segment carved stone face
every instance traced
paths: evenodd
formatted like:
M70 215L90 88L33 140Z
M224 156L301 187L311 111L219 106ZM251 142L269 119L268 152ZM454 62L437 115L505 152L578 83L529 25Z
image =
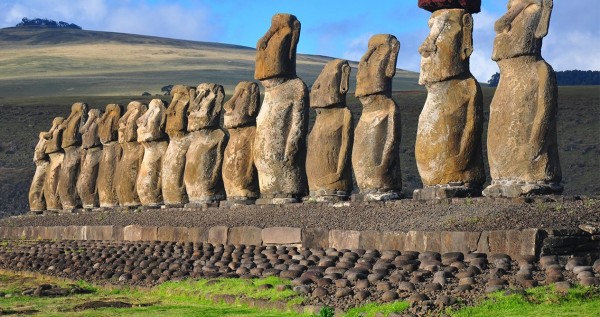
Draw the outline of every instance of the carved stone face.
M64 121L64 117L55 117L52 122L52 126L50 130L46 135L48 141L46 144L45 153L50 154L61 150L62 138L63 129L62 124Z
M166 114L167 117L166 128L167 133L186 132L188 123L187 118L188 108L191 102L191 91L196 89L193 87L181 85L176 85L171 89L172 100L167 109Z
M106 143L118 140L118 122L121 116L122 112L122 106L118 104L108 104L105 109L104 114L100 118L98 122L98 131L99 137L102 143Z
M553 0L510 0L508 4L508 12L498 20L495 25L496 35L492 59L496 61L520 56L529 55L541 56L542 39L547 35L552 8L553 4Z
M71 146L80 145L81 143L81 135L79 129L83 124L86 121L88 105L84 103L74 103L71 108L71 112L69 116L62 124L64 129L62 139L62 148L66 148Z
M295 16L288 14L275 14L272 19L271 26L265 35L258 41L257 46L255 73L255 80L263 80L275 77L287 77L292 78L296 76L296 49L300 34L301 25Z
M220 85L209 83L201 83L196 89L194 99L188 111L188 131L197 131L205 128L218 127L220 116L224 99L224 88Z
M224 127L230 129L245 126L254 125L256 121L256 117L260 107L260 93L258 84L251 82L241 82L236 86L233 97L224 104L225 115L224 113Z
M137 138L138 142L148 142L158 140L164 138L164 130L166 118L166 110L164 102L159 99L153 99L148 106L148 110L142 116L137 119Z
M422 57L419 84L424 85L428 83L439 82L456 76L469 71L469 58L473 50L472 45L472 35L473 27L471 15L464 10L460 9L450 9L446 10L440 10L433 13L428 23L431 30L429 35L418 50Z
M137 141L137 119L145 113L147 109L146 105L142 103L137 101L133 101L128 104L126 113L119 119L118 124L118 139L119 143L121 143Z
M101 115L100 110L96 109L91 109L88 113L88 117L85 123L81 128L80 131L82 135L82 148L86 149L89 148L100 145L100 140L98 136L98 122Z
M357 86L355 94L358 97L379 93L391 92L392 79L395 74L398 54L400 47L400 42L393 35L385 34L374 35L369 41L368 49L359 64L357 76Z
M310 94L310 107L315 108L321 108L339 104L345 104L347 91L348 91L351 68L346 60L337 59L327 63L317 79L312 86Z

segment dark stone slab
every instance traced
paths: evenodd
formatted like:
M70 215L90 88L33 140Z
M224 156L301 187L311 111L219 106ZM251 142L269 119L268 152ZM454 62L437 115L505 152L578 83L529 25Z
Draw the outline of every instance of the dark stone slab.
M471 13L477 13L481 11L481 0L418 0L418 6L428 11L433 12L442 9L464 9Z

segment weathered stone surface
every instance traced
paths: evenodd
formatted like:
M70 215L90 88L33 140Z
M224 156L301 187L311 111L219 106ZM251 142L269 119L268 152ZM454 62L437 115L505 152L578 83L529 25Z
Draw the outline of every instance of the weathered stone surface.
M227 242L229 244L235 244L258 245L262 245L262 229L257 227L249 226L244 226L242 227L233 227L229 230Z
M494 231L490 231L489 234L489 246L490 248L489 253L502 253L506 254L507 252L507 231L503 230L496 230Z
M208 228L195 227L192 227L188 228L188 241L196 243L204 243L208 242L208 235L209 231Z
M259 197L259 192L258 175L254 161L253 152L256 133L256 117L260 108L260 93L258 84L251 82L240 82L236 87L233 95L231 99L225 103L224 127L229 131L229 140L224 154L222 175L225 189L228 201L236 201L253 200Z
M115 186L115 176L118 160L121 154L121 147L118 143L118 138L119 120L123 111L122 106L118 104L108 104L98 123L98 132L102 146L102 156L99 163L97 182L96 184L98 193L100 207L104 207L108 208L118 206L119 202Z
M302 230L302 246L305 248L322 248L324 249L330 247L329 238L329 230L322 228L306 228Z
M48 140L51 136L50 132L40 132L38 142L34 150L33 160L36 166L36 168L29 191L29 205L31 211L42 211L46 209L46 204L44 196L44 187L46 180L47 171L50 164L49 157L45 152Z
M477 251L477 244L480 236L480 232L455 232L443 231L441 234L441 253L454 252L471 253Z
M374 200L397 199L401 190L400 151L400 113L397 105L391 97L391 83L396 70L396 63L400 45L399 41L392 35L381 34L372 36L369 42L368 50L359 64L357 79L356 97L360 100L363 107L363 111L355 131L352 158L352 163L358 186L366 200Z
M267 32L257 43L257 49L255 71L254 78L258 80L264 80L277 77L285 77L292 78L296 76L296 50L300 35L301 27L300 21L293 15L279 13L272 16L271 26Z
M360 246L360 231L348 230L329 230L329 247L339 249L358 249Z
M184 180L190 203L211 203L225 199L225 192L221 172L224 152L227 142L227 134L218 126L224 98L224 90L221 85L204 83L198 86L193 97L192 104L189 109L188 129L191 133L191 143L186 156L186 162L184 176Z
M557 86L555 74L551 66L547 64L541 56L542 39L547 35L553 2L549 0L531 2L531 1L509 1L508 12L495 23L496 35L492 60L496 61L500 69L500 81L490 107L490 115L488 133L488 155L492 184L484 191L484 195L512 197L539 194L561 193L563 188L560 183L562 178L557 145L556 123L557 105Z
M225 226L217 226L209 228L208 235L208 243L215 244L227 244L228 240L228 236L229 228Z
M144 154L137 177L136 186L141 204L145 206L156 206L163 203L162 190L162 180L161 175L163 158L168 146L168 142L165 139L164 129L166 121L166 109L163 101L159 99L153 99L150 103L148 109L137 121L138 142L144 146Z
M298 244L302 243L301 229L292 227L271 227L262 229L261 237L263 244L289 245L294 244Z
M369 249L382 250L382 244L383 236L382 232L377 231L373 230L368 230L364 231L360 231L359 242L359 249Z
M66 152L62 163L58 185L58 191L63 209L67 210L76 208L81 206L81 201L76 189L77 179L80 171L81 157L81 134L79 130L86 120L87 116L87 104L83 103L74 103L71 108L71 112L69 116L61 125L63 130L61 147Z
M112 226L85 226L85 236L86 240L112 240L113 228Z
M184 242L189 241L189 231L187 227L174 227L167 226L163 227L158 227L157 236L157 240L161 241Z
M310 194L317 199L328 196L346 198L352 192L352 182L351 157L353 137L353 125L352 114L346 106L346 94L349 88L349 81L351 69L347 61L338 59L327 63L321 73L312 86L310 97L310 106L316 110L317 115L312 129L308 137L306 168Z
M99 207L99 202L97 188L97 178L99 169L99 165L102 155L102 148L98 132L99 125L98 124L101 114L100 110L96 109L91 109L88 113L88 118L79 131L82 135L82 157L81 168L76 185L77 192L81 200L83 208L90 208Z
M123 240L130 241L156 241L158 236L158 227L147 227L136 225L131 225L123 227Z
M194 93L195 87L180 85L175 85L170 92L172 99L166 111L166 132L169 136L169 144L164 156L169 159L162 160L162 193L165 205L180 205L188 202L187 194L184 181L185 159L191 140L187 129L188 123L188 110L192 100L191 97Z
M406 250L405 247L406 233L397 231L386 231L382 233L381 251L390 250L397 250L401 251Z
M434 12L438 10L447 9L464 9L471 13L477 13L481 11L481 0L419 0L418 3L419 7L429 11Z
M48 138L45 149L45 153L49 155L50 163L46 173L44 188L44 196L46 203L46 210L58 210L62 209L60 198L58 191L58 182L60 178L60 172L64 158L64 153L61 146L63 130L62 123L64 122L64 118L60 117L56 117L52 123L52 127L49 132Z
M137 121L147 110L147 105L134 101L127 106L127 112L118 120L118 141L122 149L122 154L120 159L117 164L117 168L115 174L114 183L120 206L139 206L140 202L136 187L136 183L139 170L144 154L144 147L137 142Z
M431 32L419 49L422 58L419 84L427 86L428 96L419 119L415 150L417 165L423 184L427 187L441 187L451 189L460 189L452 193L457 196L480 196L480 186L486 181L482 155L483 111L483 100L480 86L469 70L469 58L473 50L472 39L473 24L472 17L467 11L460 9L449 9L434 12L429 21Z
M530 255L539 256L541 245L542 237L543 237L542 233L539 229L533 228L531 229L526 229L521 231L521 255Z

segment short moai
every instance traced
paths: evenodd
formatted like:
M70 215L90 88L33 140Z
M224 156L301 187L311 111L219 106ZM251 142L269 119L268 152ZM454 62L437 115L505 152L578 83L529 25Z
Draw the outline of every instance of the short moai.
M227 136L225 132L220 126L220 117L225 96L223 86L210 83L203 83L198 86L192 96L193 102L189 108L188 125L191 141L186 157L184 180L189 200L188 207L218 206L219 202L225 199L225 192L222 175L222 167L224 151L227 144Z
M166 108L164 102L159 99L152 99L148 106L148 109L142 116L137 119L137 141L144 146L144 153L137 177L136 186L142 206L149 207L155 207L163 205L161 172L163 163L163 158L168 146L168 142L164 131L166 120Z
M508 12L495 23L496 35L492 59L497 62L500 69L500 80L490 106L490 116L488 130L488 155L492 183L482 193L489 197L512 197L547 194L560 194L563 189L561 182L562 177L557 144L557 125L556 118L558 105L557 101L558 95L556 76L554 71L541 56L542 39L547 35L553 4L553 0L510 0L508 6Z
M414 190L413 198L418 200L460 197L475 197L481 195L481 188L486 179L482 153L483 115L483 101L481 88L469 70L469 59L473 49L472 40L473 18L467 9L437 9L430 17L429 24L431 31L419 50L422 57L419 84L427 86L428 96L419 118L415 148L415 158L424 188Z
M38 142L34 150L33 162L35 163L36 169L33 177L28 196L29 200L30 212L39 213L46 210L46 203L44 195L44 189L48 168L50 164L50 160L48 154L45 153L48 141L51 137L50 132L44 131L39 133Z
M99 164L97 182L97 188L99 200L99 204L101 208L110 208L118 206L119 202L115 186L115 176L117 168L117 164L122 151L121 146L118 142L118 135L119 123L123 110L122 106L118 104L108 104L98 122L98 133L102 146L102 155Z
M64 152L61 147L62 143L63 126L64 118L62 117L57 117L52 121L52 126L48 134L48 138L45 147L45 153L49 156L50 164L47 170L44 187L44 197L46 204L46 210L57 211L62 209L62 205L60 200L60 196L58 192L58 185L60 177L60 172L62 167L62 163L64 159Z
M310 107L315 109L316 117L314 125L308 137L306 169L311 199L318 201L328 201L333 202L348 199L352 191L352 177L351 158L353 138L353 120L351 111L346 107L346 94L349 88L349 82L351 70L348 61L337 59L327 63L317 79L313 84L310 94Z
M265 88L265 93L261 108L256 120L256 134L254 146L254 160L258 173L261 198L256 201L257 204L276 204L300 202L307 192L307 182L305 169L306 153L306 138L308 127L309 93L307 88L303 81L296 76L296 50L302 26L295 16L288 14L275 14L272 19L271 27L263 37L257 43L255 74L255 79L260 81Z
M188 109L191 103L191 97L194 93L195 87L180 85L175 85L170 92L172 100L166 111L166 126L165 130L169 137L169 143L165 155L166 159L162 161L162 192L165 205L171 207L181 207L188 202L187 194L184 181L184 175L186 155L191 141L189 133L187 129L188 123Z
M78 178L81 166L81 149L82 139L80 131L80 127L84 124L87 118L88 105L84 103L74 103L71 108L71 112L69 116L62 124L63 133L61 146L65 153L61 168L58 189L63 211L69 211L81 207L81 201L76 188Z
M357 86L355 94L364 108L354 133L354 141L352 155L352 164L360 193L354 196L354 200L377 201L398 199L402 197L402 187L400 163L400 150L401 128L399 107L391 97L392 87L392 79L396 72L396 66L400 43L393 35L385 34L378 34L369 39L368 50L362 58L359 64L357 76Z
M144 148L137 140L137 121L147 110L147 105L137 101L133 101L128 104L126 113L118 120L118 141L122 149L122 153L117 165L114 181L117 194L120 206L128 208L139 206L141 203L138 195L136 183L139 170L144 154Z
M240 82L236 87L232 98L225 103L224 108L225 112L224 117L224 128L229 132L229 138L224 155L222 173L224 185L227 197L227 201L222 202L221 205L249 204L253 204L260 194L258 180L258 176L253 156L254 141L256 133L256 117L260 108L260 93L258 84L251 82Z
M82 160L80 173L77 182L77 191L82 203L83 209L91 209L99 207L99 201L97 189L97 179L99 170L99 166L102 156L102 144L99 137L98 130L99 126L98 124L101 114L100 110L96 109L91 109L88 113L88 117L85 123L79 128L82 135Z

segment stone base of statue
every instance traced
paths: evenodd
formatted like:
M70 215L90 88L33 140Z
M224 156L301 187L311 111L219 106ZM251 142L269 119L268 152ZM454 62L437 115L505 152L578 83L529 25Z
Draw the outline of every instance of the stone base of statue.
M302 202L302 199L298 197L294 197L290 195L280 197L274 196L263 196L255 201L256 206L257 205L278 205L289 204L298 203Z
M481 189L480 187L462 183L452 184L445 185L433 186L428 186L423 188L414 190L413 195L413 200L430 200L441 199L456 198L479 197L481 196Z
M350 193L343 191L317 190L319 191L311 191L309 196L305 197L304 201L308 202L329 203L335 203L344 201L348 201L350 198Z
M225 196L218 195L216 196L210 196L202 197L199 199L185 204L185 208L190 208L203 209L215 207L219 207L221 201L225 200Z
M184 203L178 204L169 204L165 203L164 205L160 206L161 209L165 209L178 208L184 208L185 206L185 204Z
M530 183L520 181L508 180L494 180L490 186L483 190L483 195L486 197L502 197L511 198L527 196L546 195L558 195L562 193L564 188L561 183L548 183L544 182Z
M246 197L227 197L227 200L221 201L220 203L220 207L226 207L243 206L252 205L256 204L256 198Z
M352 201L361 201L365 202L374 201L382 201L397 200L402 199L404 195L400 192L393 191L367 190L362 190L360 193L352 195Z

